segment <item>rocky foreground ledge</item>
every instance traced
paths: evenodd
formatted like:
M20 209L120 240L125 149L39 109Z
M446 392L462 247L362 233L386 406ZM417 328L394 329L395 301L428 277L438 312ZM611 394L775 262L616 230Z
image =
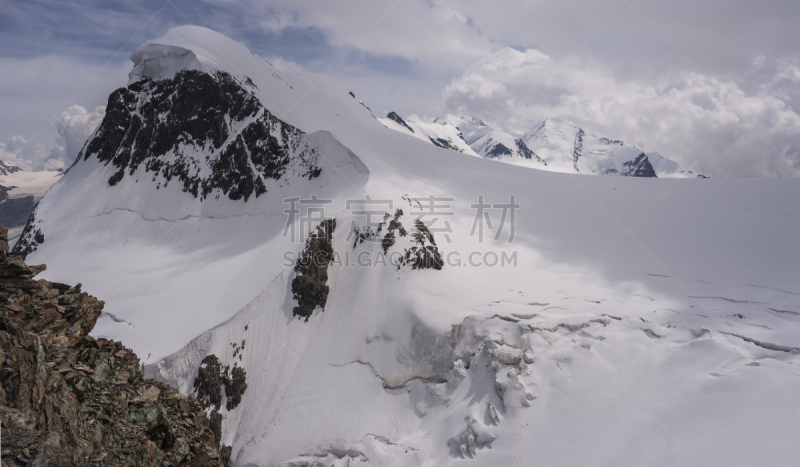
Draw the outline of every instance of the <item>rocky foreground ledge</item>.
M33 279L45 266L27 266L19 254L8 254L7 228L0 228L0 407L2 466L223 466L229 463L217 450L219 434L212 432L206 413L193 396L183 396L175 389L157 381L143 378L138 357L119 342L89 336L104 306L103 302L81 291L81 287Z

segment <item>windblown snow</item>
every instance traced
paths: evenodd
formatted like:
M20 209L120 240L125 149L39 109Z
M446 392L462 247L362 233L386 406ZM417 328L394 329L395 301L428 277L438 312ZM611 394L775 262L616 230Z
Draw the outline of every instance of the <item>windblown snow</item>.
M237 96L254 96L253 113L207 105L202 115L220 123L219 139L190 137L197 120L177 108L150 119L143 94L106 114L106 137L98 130L87 145L108 152L85 152L41 200L27 229L28 264L47 263L46 280L75 283L107 303L94 333L120 340L137 352L149 373L190 394L202 360L213 353L223 366L244 368L247 387L238 405L222 406L223 444L231 445L236 466L296 465L647 465L792 465L800 455L800 339L800 215L800 184L795 180L663 178L685 176L675 164L648 152L645 165L632 146L595 136L564 121L547 120L522 137L503 134L472 118L453 123L380 120L326 76L283 73L233 40L207 29L184 25L134 51L131 80L119 97L151 88L181 96L180 78L197 73L235 84ZM124 158L146 130L158 135L167 127L182 134L136 165ZM328 251L335 252L323 271L294 267L300 252ZM306 322L293 314L303 293L321 302ZM210 181L208 196L196 195L180 180L191 173ZM308 234L324 219L335 219L332 237L320 243ZM228 194L264 180L266 192L239 199ZM271 125L250 127L264 132L249 143L247 127L268 114ZM601 177L584 174L645 173L650 165L657 177ZM192 169L163 171L164 164L190 160ZM138 118L147 125L117 128L113 122ZM210 81L206 100L220 89Z

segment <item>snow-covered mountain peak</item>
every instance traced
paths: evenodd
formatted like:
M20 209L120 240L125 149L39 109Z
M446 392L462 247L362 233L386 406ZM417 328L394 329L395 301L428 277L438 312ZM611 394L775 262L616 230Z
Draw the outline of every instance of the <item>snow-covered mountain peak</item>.
M642 177L676 177L705 178L704 175L684 169L674 162L654 152L647 152L618 140L606 138L587 131L568 120L561 118L547 118L532 127L521 139L527 147L548 162L550 170L566 172L603 175L620 175Z
M445 113L434 119L434 123L451 125L457 128L461 133L464 139L469 145L473 145L476 141L480 139L492 128L483 122L483 121L476 117L464 114L457 114Z
M198 26L180 26L169 30L163 36L146 42L134 51L131 56L134 66L129 76L129 85L143 78L158 80L172 78L176 73L186 70L197 70L205 72L224 71L234 75L242 74L236 64L245 61L257 60L256 56L241 44L212 30Z
M581 128L571 122L564 119L549 117L534 125L531 128L521 139L526 142L532 140L543 139L553 141L566 142L571 145Z

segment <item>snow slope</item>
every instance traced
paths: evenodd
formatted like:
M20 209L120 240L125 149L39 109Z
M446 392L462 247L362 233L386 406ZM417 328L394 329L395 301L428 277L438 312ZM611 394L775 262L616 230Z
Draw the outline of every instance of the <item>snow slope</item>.
M200 71L224 70L243 83L249 78L264 109L305 133L304 141L319 150L321 173L317 178L295 178L247 200L210 196L200 200L183 189L141 170L108 185L117 168L93 158L79 161L44 197L34 215L45 240L28 256L28 264L47 263L46 279L77 283L107 303L95 333L123 341L140 355L148 373L190 392L202 358L213 353L226 365L244 367L248 385L240 406L223 412L223 442L233 446L234 465L672 465L791 465L800 453L799 376L800 280L800 184L795 180L725 179L716 180L597 177L533 170L437 148L421 138L390 129L325 76L283 74L239 44L207 29L182 26L145 45L146 53L134 54L134 77L171 78L185 66ZM337 219L332 246L341 259L328 268L330 290L324 310L317 309L307 322L293 317L293 264L285 260L304 248L304 238L285 237L287 198L312 196L330 200L323 216ZM354 225L363 233L366 221L346 202L370 195L379 213L403 209L402 223L411 232L415 214L430 195L453 200L431 229L446 265L439 270L386 266L379 260L410 248L411 234L384 249L384 242L354 242ZM494 206L482 242L473 230L479 196ZM514 238L507 223L497 239L503 203L516 202ZM557 167L559 141L548 138L535 153ZM358 265L359 253L375 260L376 267ZM504 255L517 261L495 265Z

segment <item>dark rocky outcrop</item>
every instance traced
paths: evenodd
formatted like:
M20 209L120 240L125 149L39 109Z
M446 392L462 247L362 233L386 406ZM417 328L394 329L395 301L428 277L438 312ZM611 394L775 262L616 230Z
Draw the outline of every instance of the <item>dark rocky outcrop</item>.
M583 137L585 136L585 132L580 128L575 138L573 150L573 167L576 172L580 173L578 166L578 161L582 154L583 146Z
M222 368L218 358L212 354L206 356L202 361L198 370L198 374L193 383L195 393L198 400L204 408L211 408L220 409L222 398L221 392L222 384Z
M414 245L405 250L401 263L403 265L411 265L413 269L432 269L441 270L444 263L440 252L436 243L433 235L424 223L418 219L415 219L415 229L411 234Z
M93 156L117 169L107 182L113 187L127 174L132 175L139 169L161 176L166 184L175 178L184 191L204 198L217 189L234 201L266 193L265 180L278 180L284 176L292 159L297 158L301 167L300 176L317 176L316 149L303 146L300 140L304 132L280 120L263 107L249 84L240 82L225 72L205 73L193 69L177 73L174 78L156 81L145 79L116 90L109 98L105 116L94 137L87 144L78 159L86 160ZM207 162L212 168L210 175L200 176L201 169ZM206 161L191 156L194 150L210 156Z
M2 465L8 466L221 466L222 462L207 416L195 398L182 396L176 389L159 382L142 378L138 356L118 342L89 336L105 304L81 291L80 284L74 286L33 279L45 266L27 266L19 254L7 254L7 228L0 228L0 384L0 422L2 426Z
M528 148L526 144L520 139L516 139L515 142L520 155L526 159L531 159L541 163L547 167L547 163L536 154L535 152Z
M225 387L226 405L226 410L233 410L240 402L247 387L245 370L235 364L232 370L228 367L223 367L216 355L210 354L203 359L193 384L194 389L197 399L204 408L219 411L222 403L222 388Z
M497 158L503 156L510 156L514 154L511 151L511 150L501 143L497 143L486 155L485 157L490 158Z
M392 111L386 115L386 118L391 120L395 122L404 127L413 133L414 133L414 130L396 113Z
M398 270L405 266L409 266L413 269L432 269L441 270L444 264L442 257L434 238L433 232L417 217L414 221L414 227L410 233L411 246L403 249L402 254L395 264ZM359 244L369 240L374 241L380 241L383 255L386 256L390 248L396 244L398 237L406 237L410 232L403 226L401 219L404 213L402 209L397 209L393 215L385 213L383 220L374 231L367 227L355 227L354 231L355 235L354 248ZM380 234L385 231L381 239Z
M221 444L223 416L220 412L222 400L222 388L225 387L226 407L228 411L235 409L240 404L247 387L245 370L235 364L232 372L227 366L223 368L217 356L212 354L204 357L193 384L197 399L209 415L211 431L214 435L214 444L218 447L223 465L229 467L233 447Z
M246 379L246 371L235 363L234 366L230 373L226 372L222 381L225 388L226 400L226 409L230 411L236 408L241 402L243 396L247 388Z
M309 237L306 242L305 248L298 259L294 269L297 276L292 280L291 287L294 298L299 304L293 308L293 316L303 317L307 321L317 306L324 310L329 291L327 268L333 260L333 250L332 241L336 223L335 219L329 219L322 222L315 231Z
M645 177L656 178L657 176L655 171L646 154L641 152L640 155L632 161L628 161L623 163L624 168L622 172L619 173L622 175L636 177Z
M436 146L445 149L457 151L459 152L463 152L463 150L458 148L450 139L438 138L429 137L430 141ZM463 140L463 135L462 138Z
M404 237L408 235L406 230L400 221L400 217L404 214L402 209L396 209L394 216L392 216L388 213L385 214L383 222L379 225L378 230L379 234L381 232L384 226L386 226L386 233L381 242L384 255L386 255L389 248L395 244L397 236Z

